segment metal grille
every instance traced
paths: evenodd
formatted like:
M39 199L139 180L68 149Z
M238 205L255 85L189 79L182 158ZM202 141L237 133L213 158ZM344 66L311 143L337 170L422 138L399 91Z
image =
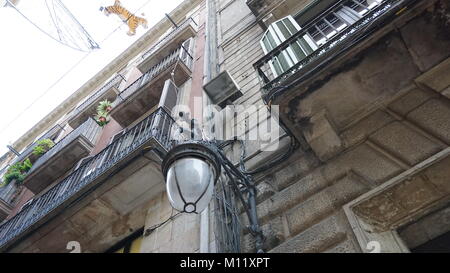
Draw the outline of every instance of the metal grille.
M172 52L156 65L151 68L144 74L126 88L119 93L120 100L116 100L113 105L114 106L121 104L123 100L127 100L130 97L143 86L144 86L160 75L164 71L168 68L175 64L179 61L183 62L190 70L191 68L192 61L187 61L192 58L188 58L184 61L180 57L184 48L180 47Z
M131 154L139 150L151 140L155 140L165 152L171 148L170 132L174 123L173 118L162 108L159 109L122 135L96 155L87 161L61 181L42 195L32 200L32 202L13 217L0 226L0 248L8 244L17 237L30 230L38 223L43 223L49 214L62 210L68 203L76 201L76 197L91 190L93 182L104 175L112 172L117 169L119 165L123 164Z
M215 188L214 197L215 203L215 230L216 248L218 253L241 253L241 232L242 228L239 216L239 210L236 204L236 197L232 186L228 183L226 179L219 179Z
M262 92L266 101L269 101L274 95L275 89L283 85L292 75L299 75L302 77L318 69L333 57L338 55L342 52L347 50L354 44L361 41L376 28L382 24L384 20L393 15L407 5L415 2L415 0L386 0L382 1L370 9L362 4L362 1L346 1L339 1L327 12L322 16L316 18L287 40L282 43L255 63L254 66L258 72L264 84ZM277 76L272 73L269 65L273 59L278 57L282 52L296 43L298 39L307 34L313 37L320 47L284 72ZM351 25L346 24L344 28L331 16L336 13L336 9L341 8L343 3L351 3L356 7L368 9L360 19L355 22ZM327 33L324 32L325 28L320 31L320 25L326 25L329 29ZM301 76L298 72L304 72Z
M148 50L142 55L142 60L144 60L151 56L151 55L164 45L181 30L186 28L187 26L191 25L195 30L197 26L197 24L191 16L179 25L172 31L155 44Z
M118 89L120 84L121 84L124 79L122 75L119 74L115 76L98 90L87 99L81 105L77 106L75 110L71 113L71 118L77 115L81 112L85 111L85 109L89 107L91 104L105 93L112 88L114 88Z

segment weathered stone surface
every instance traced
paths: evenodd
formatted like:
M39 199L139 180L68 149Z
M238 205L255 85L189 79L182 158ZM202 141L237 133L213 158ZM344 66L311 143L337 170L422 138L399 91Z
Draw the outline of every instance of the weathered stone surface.
M141 252L150 253L179 252L186 252L193 253L199 249L200 223L200 215L182 214L176 214L167 199L166 193L163 193L151 201L151 205L149 206L145 217L146 221L145 229L146 233L143 239L141 247ZM167 221L171 216L174 219ZM165 222L167 222L161 226L158 225Z
M286 215L289 228L290 234L297 234L305 229L321 220L325 217L340 209L342 205L354 199L368 190L367 186L359 181L355 181L352 177L346 176L331 186L312 196L309 199L288 211Z
M325 219L319 223L289 239L285 242L270 251L272 253L291 253L314 252L321 252L345 240L346 234L349 230L348 225L343 218L344 216L340 213L339 213Z
M447 88L442 91L442 95L443 95L449 99L450 99L450 87Z
M431 69L416 79L416 83L420 85L424 85L433 90L437 92L441 92L445 89L450 86L450 57Z
M275 247L285 240L284 228L283 227L282 216L278 216L266 224L261 227L265 238L263 249L267 251ZM247 234L243 236L241 245L243 253L256 253L255 244L255 239L251 234Z
M394 122L389 124L370 136L370 139L393 154L399 157L412 166L436 153L444 147L438 143L434 142L413 130L400 122Z
M367 138L368 136L382 127L394 120L394 118L387 113L380 110L378 110L366 117L361 120L341 133L340 137L341 137L344 144L347 148L351 147Z
M410 86L412 81L419 75L419 71L413 62L407 49L404 45L400 38L393 34L384 38L361 55L361 60L351 66L347 66L345 70L331 78L325 83L300 102L298 106L298 118L306 117L310 117L323 109L327 109L332 117L338 129L339 130L356 118L361 111L365 111L383 98L389 97L406 87Z
M427 91L414 86L407 89L407 93L389 104L389 109L393 110L397 114L401 116L406 116L410 112L421 105L428 100L433 97L437 97L439 95L436 93L431 91Z
M320 160L325 161L333 157L342 150L343 146L342 142L336 131L325 110L323 110L311 117L310 126L304 131L304 135L309 144L316 154Z
M323 252L325 253L359 253L362 251L361 250L352 240L348 239L331 248Z
M309 172L319 165L319 162L315 155L311 153L306 153L294 161L290 162L281 169L273 174L273 185L280 191L291 185L299 180ZM317 178L319 180L321 179Z
M267 200L258 205L258 216L263 224L265 222L269 219L276 216L284 211L285 211L306 199L327 186L328 182L320 176L320 173L315 173L307 176L291 186L276 194Z
M275 194L276 190L275 190L273 185L267 181L260 182L262 183L257 184L257 203L260 203L266 200Z
M329 163L324 168L323 173L326 178L330 180L333 180L341 176L350 171L354 172L360 176L365 180L376 185L381 183L401 172L402 168L396 163L387 157L383 155L366 144L361 144L355 148L344 153L340 156Z
M105 222L106 223L117 220L119 218L119 214L115 211L108 207L103 203L99 200L94 200L90 205L85 208L81 210L72 217L71 217L70 221L75 229L80 231L80 233L89 233L91 236L98 232L99 227L103 226Z
M436 164L425 170L424 174L429 181L437 187L439 191L446 192L444 193L450 194L450 167L449 169L450 163L450 157L449 157Z
M442 198L444 193L439 191L426 179L419 174L409 179L405 179L383 191L383 192L364 201L355 206L353 210L356 214L369 224L375 227L378 232L386 231L396 226L407 217L413 213Z
M442 30L444 27L432 21L430 17L434 11L430 13L426 12L421 16L417 17L401 28L400 32L404 41L412 55L416 63L422 71L426 71L435 65L447 58L450 54L450 40L446 38Z
M399 233L402 238L408 246L410 248L414 248L430 240L434 239L450 230L450 207L445 207L445 208L435 211L423 217L417 221L405 227L400 229Z
M416 123L417 125L436 136L441 140L448 144L450 143L450 101L437 99L432 99L427 102L410 113L407 117L409 119Z

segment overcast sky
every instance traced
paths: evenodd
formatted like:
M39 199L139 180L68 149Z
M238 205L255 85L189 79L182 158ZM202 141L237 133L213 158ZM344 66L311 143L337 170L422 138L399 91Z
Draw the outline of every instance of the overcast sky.
M118 17L111 15L107 17L99 11L100 6L112 5L115 0L62 0L65 5L102 48L91 53L73 70L54 86L50 87L87 54L64 46L48 37L29 23L12 8L0 7L0 132L0 156L7 151L6 145L11 144L64 100L68 97L142 35L146 30L140 27L136 35L131 37L126 34L128 27L122 23ZM144 14L150 27L163 18L165 13L172 11L183 0L121 0L122 5L134 12L145 5L136 15ZM21 0L16 7L29 18L41 26L48 29L51 19L48 15L44 0ZM121 25L119 30L112 32Z

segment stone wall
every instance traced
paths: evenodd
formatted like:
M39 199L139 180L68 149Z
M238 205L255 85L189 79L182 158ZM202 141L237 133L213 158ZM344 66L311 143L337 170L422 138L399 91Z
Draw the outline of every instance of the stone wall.
M141 253L193 253L199 251L200 235L200 218L198 215L186 214L180 214L172 208L167 198L166 192L165 191L151 201L150 200L146 217L144 236L141 247Z
M424 11L412 13L401 25L392 26L361 54L338 67L337 72L315 87L311 95L296 102L296 119L290 120L291 129L304 136L311 148L306 151L299 150L287 161L269 172L256 177L259 191L258 213L266 239L264 248L270 252L364 252L342 207L367 192L383 186L387 181L409 170L418 164L446 149L450 143L450 104L448 93L450 82L449 68L450 40L442 33L443 25L432 18L436 8L430 3ZM259 80L252 64L263 55L259 42L263 29L247 18L254 18L243 1L222 1L219 13L224 17L227 13L223 9L240 8L248 11L239 13L242 18L234 18L242 23L223 31L219 45L221 69L228 70L240 86L245 95L235 102L253 104L261 101ZM261 152L246 163L251 167L271 160L273 154ZM253 237L244 230L242 245L244 252L254 251ZM308 117L310 124L298 124L299 119ZM441 181L449 181L450 174L444 173ZM243 225L247 224L246 216L242 215ZM398 196L407 200L412 196ZM222 25L228 19L221 18Z

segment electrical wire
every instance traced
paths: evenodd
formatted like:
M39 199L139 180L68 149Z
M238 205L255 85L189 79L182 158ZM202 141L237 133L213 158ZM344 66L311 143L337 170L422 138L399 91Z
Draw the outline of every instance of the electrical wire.
M43 97L51 91L53 87L54 87L71 72L83 61L93 52L89 51L78 61L71 67L54 83L46 90L21 112L16 116L6 125L2 128L0 130L0 134L4 133L7 129L21 117L25 113ZM126 24L126 21L124 21L103 39L100 43L102 43L107 40L125 24ZM132 12L133 15L140 11L143 8L149 4L152 0L148 0L133 13ZM29 22L33 24L32 22L25 17ZM19 11L14 7L19 13L21 12ZM50 36L53 40L54 38ZM13 6L15 5L10 4ZM9 3L9 1L6 2Z
M16 11L27 21L43 33L50 38L64 46L66 46L72 49L83 52L87 52L72 46L68 44L63 43L62 41L57 39L44 30L32 21L27 17L18 9L13 4L8 1L10 0L6 0L10 7L11 7Z
M173 214L173 210L172 208L172 212L170 217L164 221L158 224L152 226L148 228L144 231L144 237L146 237L150 235L156 230L177 217L182 213L180 212L179 212L174 215Z

